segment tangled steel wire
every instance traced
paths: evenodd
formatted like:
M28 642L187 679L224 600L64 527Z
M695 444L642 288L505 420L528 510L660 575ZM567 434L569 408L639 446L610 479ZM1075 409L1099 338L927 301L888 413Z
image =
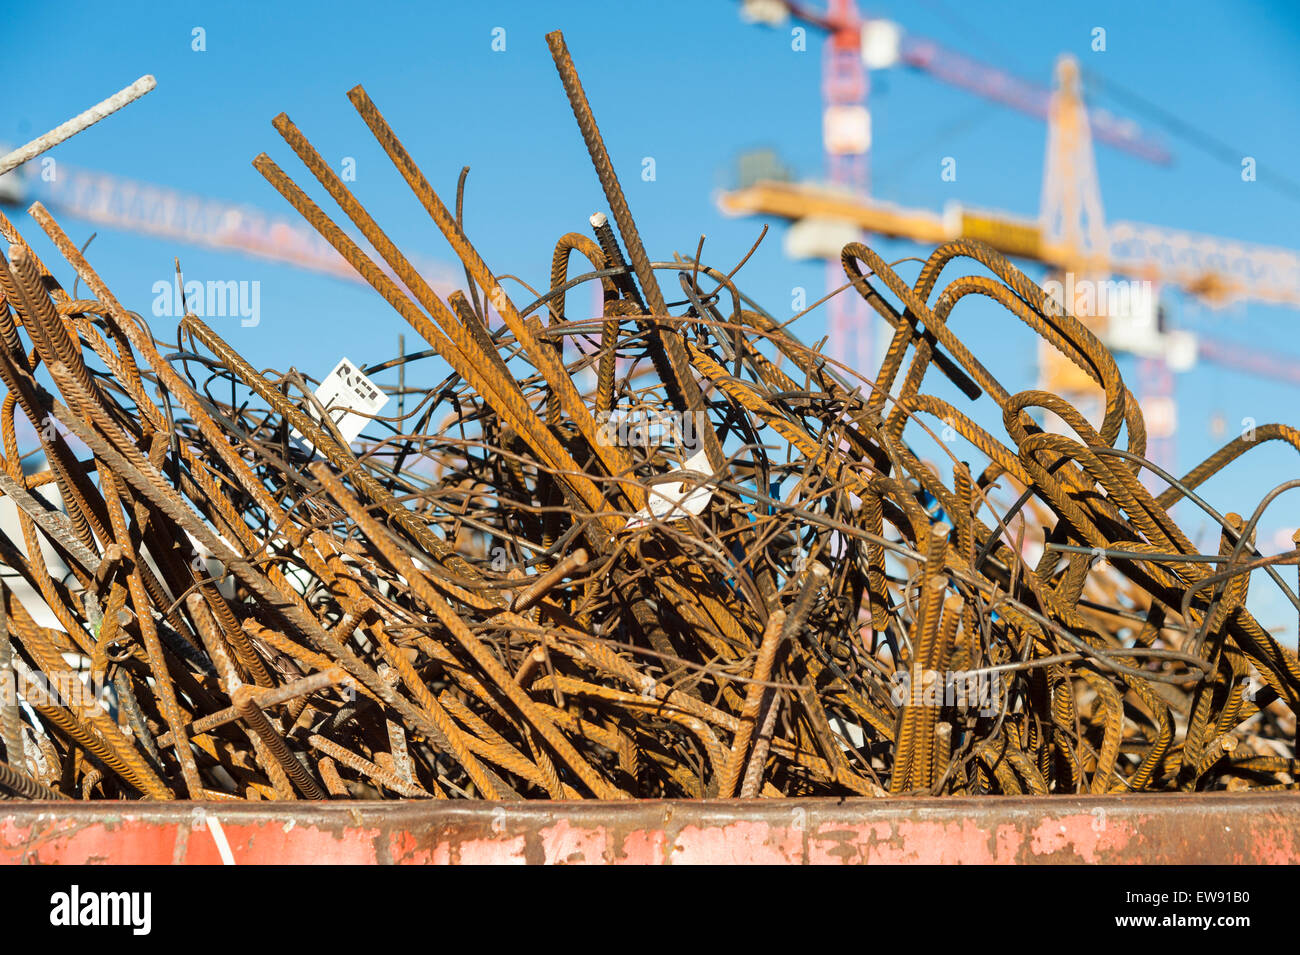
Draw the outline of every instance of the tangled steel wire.
M691 259L652 263L643 248L561 35L547 38L613 216L556 244L549 291L518 308L424 177L362 88L348 98L465 266L470 292L438 297L286 115L273 125L379 256L379 265L265 154L253 164L428 343L452 373L398 418L375 418L357 451L297 374L258 373L203 321L188 313L168 346L121 304L39 203L29 211L94 297L72 299L6 219L0 307L4 493L15 505L22 541L1 536L0 675L20 690L0 701L0 789L28 798L637 797L1052 793L1293 786L1300 665L1244 608L1249 574L1263 568L1295 603L1274 565L1298 562L1296 552L1261 559L1250 542L1256 520L1215 513L1194 488L1252 446L1238 439L1178 481L1145 462L1142 414L1111 357L1086 328L995 252L964 240L937 248L910 287L866 245L844 247L847 280L895 329L878 374L858 384L751 302L728 274ZM1106 398L1099 425L1050 392L1007 393L947 325L968 295L993 299L1091 377ZM916 455L931 420L962 434L987 460L979 475L956 459L941 468ZM999 437L922 387L932 369L1003 412ZM1169 514L1186 497L1223 525L1218 553L1201 556ZM593 322L567 318L566 293L599 282L604 314ZM17 413L32 423L48 470L24 473ZM956 259L971 259L989 273L938 281ZM1275 424L1255 435L1300 446L1300 432ZM1056 414L1071 434L1042 431L1029 409ZM994 503L997 480L1024 494L1008 509ZM1153 497L1138 478L1155 469L1169 489ZM1034 565L1024 557L1029 533L1043 535ZM592 268L570 279L574 251ZM681 288L670 306L660 279Z

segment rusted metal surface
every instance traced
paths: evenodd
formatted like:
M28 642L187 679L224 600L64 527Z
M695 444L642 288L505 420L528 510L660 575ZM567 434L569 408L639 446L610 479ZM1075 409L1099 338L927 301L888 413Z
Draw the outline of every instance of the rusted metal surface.
M574 214L595 236L565 232L551 251L545 292L488 267L463 227L463 172L452 212L362 86L346 96L411 193L410 212L429 217L465 267L467 291L441 298L302 131L283 113L271 125L344 217L337 221L266 153L252 165L429 345L396 364L427 360L440 377L395 417L373 416L356 442L343 435L299 372L254 369L213 327L186 313L173 342L163 341L111 289L43 206L28 211L91 298L74 299L6 218L0 268L1 486L16 506L14 540L0 533L0 560L28 586L24 596L0 581L0 678L20 685L24 704L0 698L1 791L99 800L423 798L496 801L787 797L786 808L737 817L738 832L811 796L1017 796L1296 789L1300 660L1246 608L1252 577L1300 603L1275 566L1300 562L1300 550L1258 555L1253 530L1288 480L1244 516L1216 511L1196 487L1267 440L1300 446L1295 427L1262 424L1178 479L1147 462L1143 413L1112 356L1086 327L1003 257L976 241L940 245L910 281L863 243L843 247L844 295L863 297L894 329L879 369L839 366L742 291L747 254L715 268L695 253L650 260L566 45L558 32L547 41L610 213ZM1007 325L1022 324L1096 385L1095 410L999 383L956 332L974 300ZM1180 500L1221 528L1216 552L1202 554L1172 514ZM578 289L598 293L597 315L569 314ZM54 482L64 510L52 513L32 492ZM923 803L886 804L901 826ZM38 699L39 679L76 681ZM50 470L27 475L22 462L38 453ZM66 556L69 572L48 564L42 546ZM570 277L575 252L591 269Z
M1300 864L1300 794L1151 795L1141 797L867 800L556 802L492 806L461 803L322 803L295 806L216 802L181 804L14 805L0 810L0 863L222 864L224 858L235 864L865 864Z

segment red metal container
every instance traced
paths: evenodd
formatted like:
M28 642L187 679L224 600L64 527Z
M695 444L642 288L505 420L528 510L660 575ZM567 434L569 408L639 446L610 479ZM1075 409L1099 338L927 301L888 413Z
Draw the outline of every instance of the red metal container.
M186 803L109 802L78 804L12 802L0 809L0 863L282 864L287 863L508 863L722 864L929 863L1291 864L1300 862L1300 792L1079 797L905 799L477 803L466 802Z

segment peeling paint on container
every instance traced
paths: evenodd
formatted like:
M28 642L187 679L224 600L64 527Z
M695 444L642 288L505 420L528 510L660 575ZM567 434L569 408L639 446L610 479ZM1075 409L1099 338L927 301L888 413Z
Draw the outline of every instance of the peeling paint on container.
M1121 864L1292 864L1300 862L1300 793L1245 793L1126 796L951 799L574 802L450 805L425 801L303 804L161 803L9 803L0 810L0 863L222 864L222 849L197 810L218 817L234 864L335 863L374 864L1034 864L1038 863Z

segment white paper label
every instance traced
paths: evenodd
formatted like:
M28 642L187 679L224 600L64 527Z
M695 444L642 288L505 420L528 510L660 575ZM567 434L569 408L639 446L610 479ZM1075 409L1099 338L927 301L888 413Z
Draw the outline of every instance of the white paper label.
M700 479L693 476L686 481L667 481L655 484L647 488L647 508L640 510L627 521L626 528L644 527L654 520L679 520L700 514L710 501L713 491L707 484L698 483ZM692 471L710 475L713 470L708 461L707 453L702 449L685 462L681 471ZM684 490L689 482L690 491ZM674 470L671 474L682 473Z
M326 377L314 393L319 404L326 410L345 442L351 444L371 421L366 415L376 415L390 399L352 363L345 356ZM311 443L294 428L291 435L296 444L309 454L314 449ZM319 422L319 415L314 407L308 406L308 414Z

